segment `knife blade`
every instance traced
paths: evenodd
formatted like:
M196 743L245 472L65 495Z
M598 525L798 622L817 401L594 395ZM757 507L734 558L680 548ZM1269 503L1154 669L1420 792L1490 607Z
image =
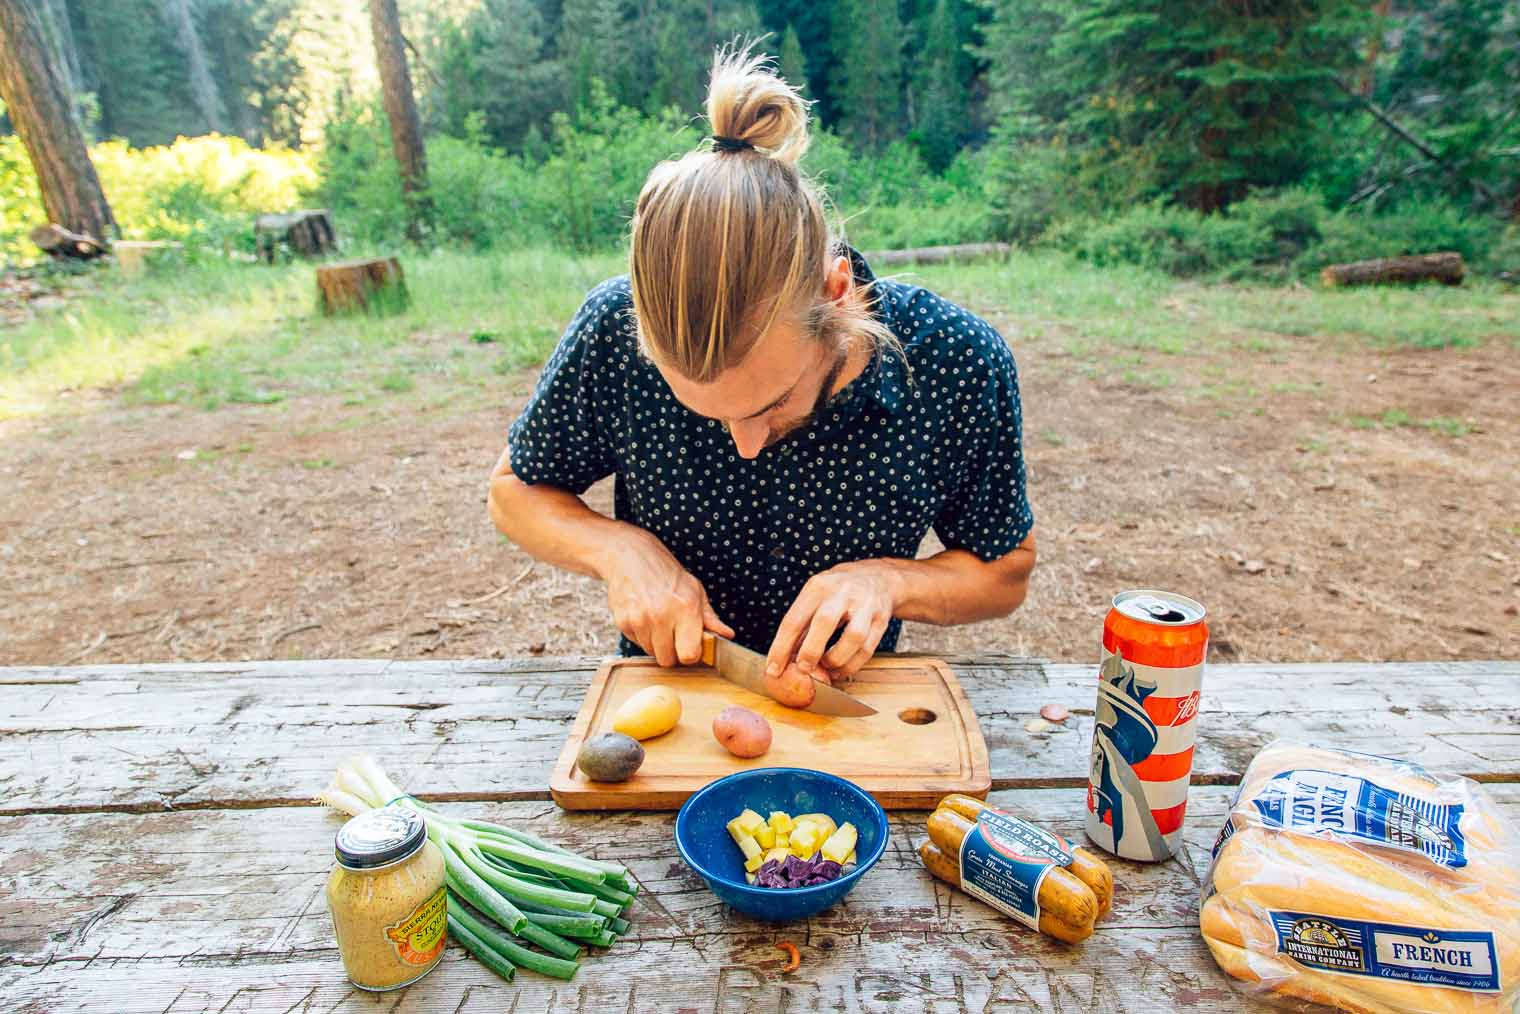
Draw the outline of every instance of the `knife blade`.
M752 692L776 700L765 681L766 657L717 635L704 632L702 661L713 668L724 678ZM852 696L814 678L815 697L812 704L802 709L813 713L833 716L860 717L876 714L876 709Z

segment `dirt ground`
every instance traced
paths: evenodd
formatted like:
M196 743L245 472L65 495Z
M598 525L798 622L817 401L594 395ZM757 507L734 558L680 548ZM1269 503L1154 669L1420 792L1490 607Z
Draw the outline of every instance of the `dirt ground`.
M1194 359L1163 358L1172 373L1231 375L1235 393L1224 400L1185 382L1156 387L1072 354L1056 334L1037 337L994 311L1021 364L1039 560L1028 603L1009 619L949 631L910 625L903 650L1005 652L1069 661L1092 661L1108 599L1125 587L1159 587L1197 596L1211 609L1212 660L1520 658L1520 411L1520 356L1499 337L1479 349L1382 350L1315 337L1272 336L1269 345L1227 344ZM599 585L531 561L495 534L484 513L485 477L532 382L532 373L503 378L487 400L426 387L361 407L312 397L274 406L131 408L107 392L68 416L0 425L0 664L297 657L463 657L603 653L615 643ZM611 484L602 484L590 499L610 512Z

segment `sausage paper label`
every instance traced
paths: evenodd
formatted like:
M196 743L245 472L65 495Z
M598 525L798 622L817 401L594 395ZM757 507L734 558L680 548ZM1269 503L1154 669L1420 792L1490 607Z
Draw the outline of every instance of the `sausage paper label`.
M1294 912L1272 911L1268 913L1276 933L1279 953L1305 966L1339 974L1358 975L1479 992L1497 992L1501 987L1492 932L1435 930Z
M1320 770L1305 769L1282 772L1271 779L1251 801L1268 826L1316 834L1325 833L1422 855L1441 865L1455 869L1467 865L1465 842L1459 826L1464 807L1460 804L1440 804L1389 789L1364 779Z
M1038 930L1040 911L1038 896L1041 882L1053 866L1069 867L1073 860L1071 846L1066 840L1008 814L987 807L979 813L975 827L963 839L960 850L962 890L1031 928Z

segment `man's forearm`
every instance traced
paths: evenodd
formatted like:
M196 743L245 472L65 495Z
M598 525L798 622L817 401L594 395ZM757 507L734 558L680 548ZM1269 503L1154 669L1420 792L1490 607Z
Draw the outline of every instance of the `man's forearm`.
M607 564L624 544L643 533L635 527L609 518L588 507L580 497L564 489L547 485L530 485L509 473L493 475L490 486L489 507L491 517L496 528L533 557L561 568L605 579Z
M943 626L976 622L1008 615L1024 602L1036 557L1032 537L1003 558L986 563L966 550L946 550L929 558L917 560L898 559L875 561L885 566L886 577L892 588L895 618Z

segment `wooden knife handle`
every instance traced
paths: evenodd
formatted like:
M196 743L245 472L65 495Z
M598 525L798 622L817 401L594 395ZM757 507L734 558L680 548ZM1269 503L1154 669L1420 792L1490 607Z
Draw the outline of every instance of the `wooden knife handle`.
M716 658L716 643L715 636L705 631L702 637L702 649L701 660L703 664L710 666L715 666Z

